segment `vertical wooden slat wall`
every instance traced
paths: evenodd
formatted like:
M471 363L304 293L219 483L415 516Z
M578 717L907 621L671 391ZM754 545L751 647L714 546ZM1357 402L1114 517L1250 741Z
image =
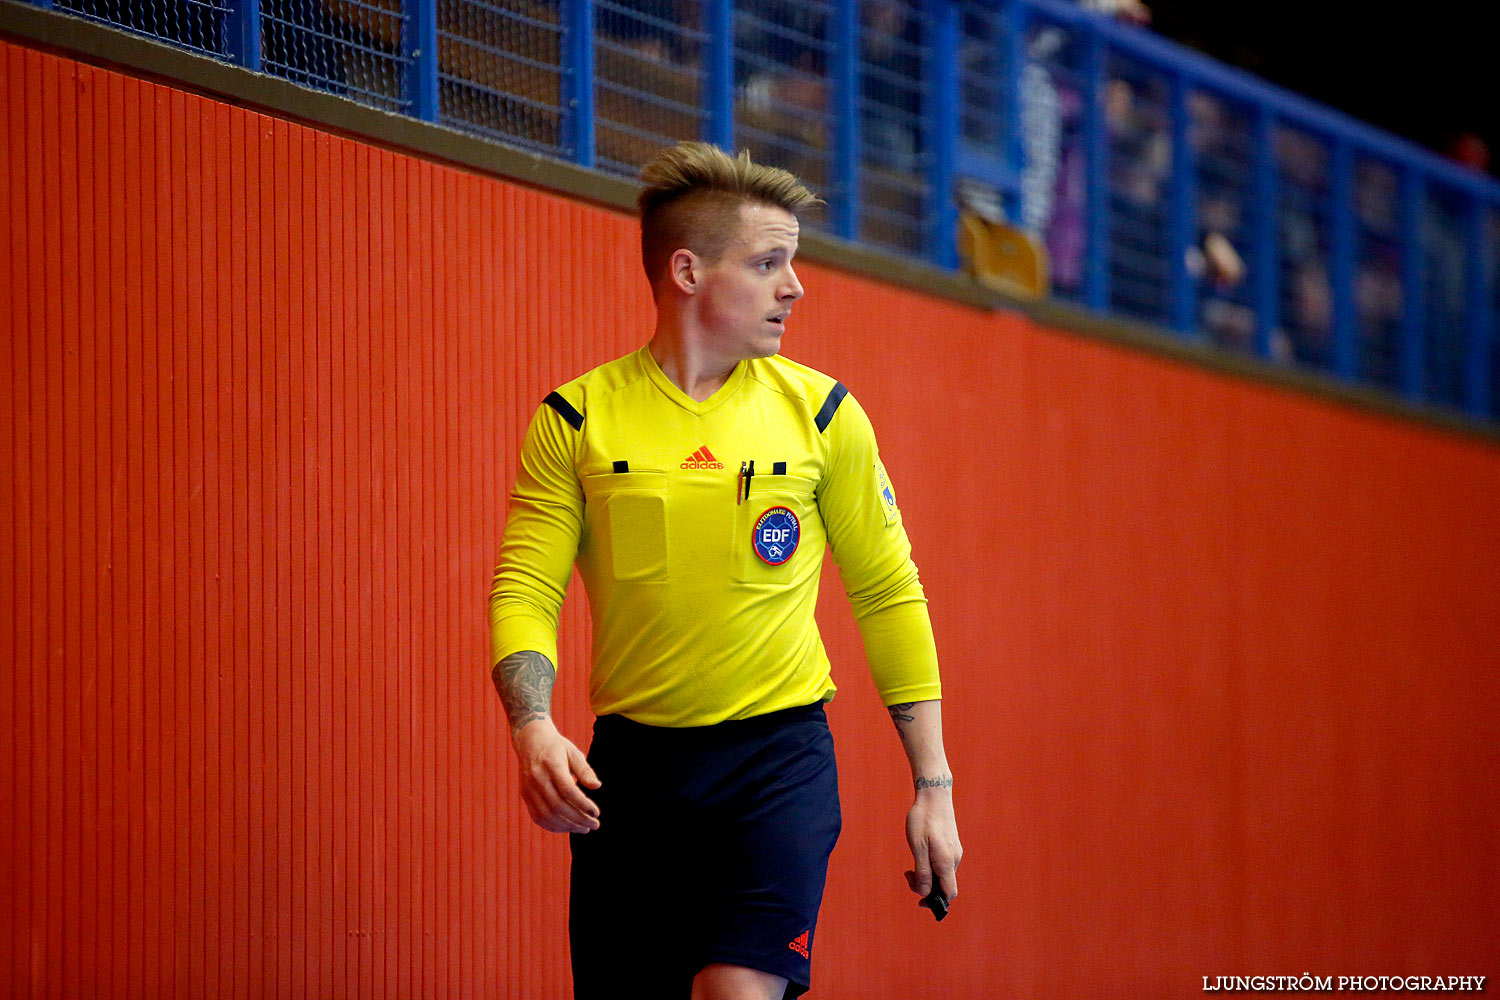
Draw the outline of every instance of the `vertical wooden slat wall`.
M517 800L504 723L487 674L484 604L521 431L548 389L641 343L652 319L629 218L11 44L0 44L0 297L0 995L49 997L558 997L567 995L566 843L533 827ZM922 567L945 665L945 713L967 856L953 918L936 926L903 889L905 765L861 664L859 642L835 575L827 573L821 615L843 693L832 706L847 817L816 945L815 996L1154 997L1202 993L1204 975L1490 974L1499 915L1500 450L1470 440L1213 374L809 265L786 352L843 378L874 418ZM583 740L586 613L576 581L564 614L559 724Z

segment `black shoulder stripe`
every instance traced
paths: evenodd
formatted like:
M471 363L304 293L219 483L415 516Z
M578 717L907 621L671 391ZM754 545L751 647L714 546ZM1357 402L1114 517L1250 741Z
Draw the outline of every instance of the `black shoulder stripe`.
M823 433L843 400L847 394L847 389L840 381L831 389L822 406L815 418L815 424L819 433Z
M544 403L552 408L559 414L576 430L580 430L584 422L584 416L570 404L558 392L554 391L544 398Z

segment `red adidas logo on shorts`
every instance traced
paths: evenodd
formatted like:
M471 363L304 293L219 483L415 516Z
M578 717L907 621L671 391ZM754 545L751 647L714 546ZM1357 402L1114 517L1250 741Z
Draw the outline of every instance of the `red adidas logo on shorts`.
M804 958L809 958L809 939L810 931L804 931L795 939L789 943L788 947L798 953Z

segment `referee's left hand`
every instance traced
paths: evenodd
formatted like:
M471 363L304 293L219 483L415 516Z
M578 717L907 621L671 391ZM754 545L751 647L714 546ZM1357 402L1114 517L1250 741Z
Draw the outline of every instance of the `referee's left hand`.
M931 891L935 880L950 902L958 895L957 868L963 854L957 831L951 786L919 789L906 818L906 835L916 868L905 873L908 886L920 897L926 897Z

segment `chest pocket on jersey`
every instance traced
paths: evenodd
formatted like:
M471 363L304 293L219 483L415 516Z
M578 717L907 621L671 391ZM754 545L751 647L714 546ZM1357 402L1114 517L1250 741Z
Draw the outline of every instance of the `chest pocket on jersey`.
M585 476L583 482L586 500L587 520L596 544L605 546L615 580L637 582L665 581L668 577L666 498L667 476L659 472L625 472Z
M814 481L791 475L757 475L752 479L749 495L735 507L735 525L731 548L733 578L736 583L790 585L809 560L821 564L824 542L814 494Z

